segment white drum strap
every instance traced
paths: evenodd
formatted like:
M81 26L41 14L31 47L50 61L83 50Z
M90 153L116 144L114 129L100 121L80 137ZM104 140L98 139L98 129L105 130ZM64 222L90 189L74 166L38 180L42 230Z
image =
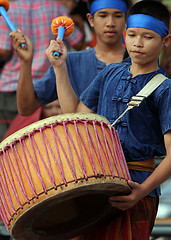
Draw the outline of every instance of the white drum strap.
M121 118L122 118L125 113L129 110L136 106L138 107L142 101L146 98L156 89L157 89L160 84L166 79L168 79L162 74L158 74L154 76L136 95L132 97L130 101L127 105L128 105L127 109L110 125L112 126Z

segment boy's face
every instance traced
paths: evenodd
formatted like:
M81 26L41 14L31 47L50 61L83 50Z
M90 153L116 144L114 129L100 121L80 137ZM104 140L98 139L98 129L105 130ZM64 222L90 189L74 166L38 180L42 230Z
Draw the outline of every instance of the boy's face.
M88 14L87 16L90 24L94 29L96 34L97 40L98 41L100 41L108 45L115 44L119 39L119 42L122 38L122 34L125 28L125 15L121 10L115 9L110 8L112 9L105 8L107 9L102 9L96 12L95 13L93 18L92 15Z
M135 27L132 27L127 29L126 36L126 44L127 50L131 58L134 63L142 65L146 64L150 64L155 65L153 64L158 64L158 59L161 51L164 45L164 41L160 35L153 31L148 29Z

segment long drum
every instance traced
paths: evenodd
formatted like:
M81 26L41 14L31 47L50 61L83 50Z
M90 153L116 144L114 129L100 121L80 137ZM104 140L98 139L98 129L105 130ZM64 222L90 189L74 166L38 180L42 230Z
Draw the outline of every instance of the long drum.
M104 117L94 114L78 113L80 114L64 114L42 120L28 126L18 131L4 140L0 145L0 214L8 230L16 240L52 240L69 239L77 236L105 219L113 210L108 200L110 196L128 194L131 190L127 183L130 176L117 132Z

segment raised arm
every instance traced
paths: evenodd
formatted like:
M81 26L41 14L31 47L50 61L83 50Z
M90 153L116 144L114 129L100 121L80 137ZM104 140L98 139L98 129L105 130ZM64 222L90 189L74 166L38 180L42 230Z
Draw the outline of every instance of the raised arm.
M57 38L57 41L53 40L51 41L49 46L46 51L48 58L52 65L53 66L56 77L56 82L58 98L60 103L61 108L63 113L84 112L93 112L85 106L82 102L80 102L73 89L70 82L67 68L66 64L67 54L67 50L60 38ZM56 50L60 55L61 56L57 59L53 58L53 54Z
M32 79L32 67L33 51L33 47L31 42L29 38L24 35L23 33L18 30L17 31L11 32L10 35L13 41L13 46L18 55L20 59L20 64L21 66L20 73L17 90L17 102L18 110L19 114L24 116L32 114L36 109L40 107L40 103L34 91L34 89ZM22 43L24 43L27 45L27 49L20 48Z

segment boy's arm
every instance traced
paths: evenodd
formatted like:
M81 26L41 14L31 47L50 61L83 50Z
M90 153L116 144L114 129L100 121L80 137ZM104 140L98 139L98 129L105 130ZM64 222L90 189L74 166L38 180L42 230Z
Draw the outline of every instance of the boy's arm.
M128 181L128 182L132 189L132 192L127 196L111 197L109 201L110 201L111 205L116 207L122 210L125 210L134 206L136 203L147 195L154 189L168 179L171 175L171 130L168 131L168 132L164 134L164 139L166 151L166 155L162 162L159 165L149 177L141 184L135 183L137 182Z
M10 33L10 37L11 37L13 42L13 46L18 55L20 59L20 64L21 66L20 73L17 90L17 99L18 111L20 115L29 115L33 113L36 109L40 107L40 103L34 91L34 89L32 81L32 68L31 70L32 65L33 53L33 49L31 41L24 34L18 30ZM25 43L27 47L27 49L22 49L21 44Z
M85 106L82 102L80 102L73 89L70 82L67 68L66 64L67 54L67 50L62 41L58 38L57 37L57 41L52 40L47 50L46 49L46 53L54 69L55 74L56 78L56 84L58 97L61 108L63 113L84 112L93 112ZM60 55L59 59L54 59L53 54L54 51L57 51Z

